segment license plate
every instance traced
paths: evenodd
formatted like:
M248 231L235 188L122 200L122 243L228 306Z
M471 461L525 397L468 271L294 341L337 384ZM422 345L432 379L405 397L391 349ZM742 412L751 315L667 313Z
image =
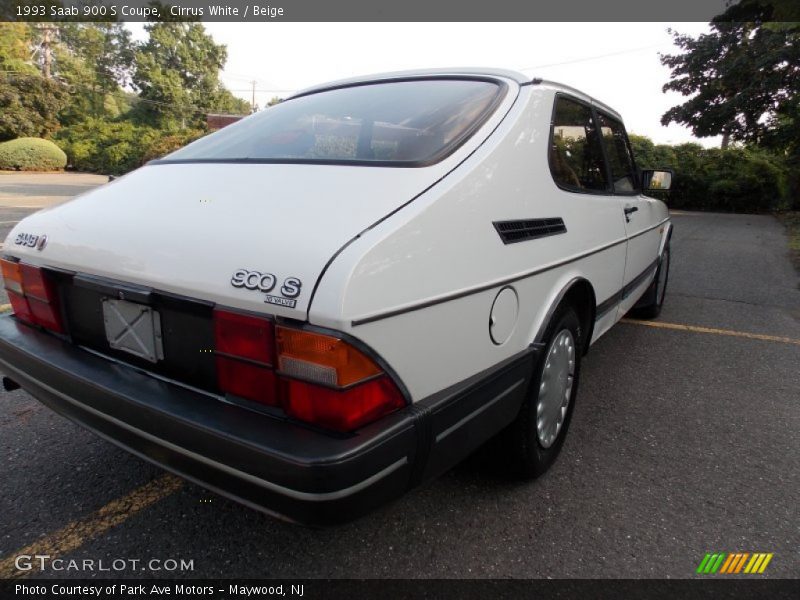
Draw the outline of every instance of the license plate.
M132 302L106 298L102 302L106 338L112 348L126 352L154 363L164 358L160 317L159 313L148 306Z

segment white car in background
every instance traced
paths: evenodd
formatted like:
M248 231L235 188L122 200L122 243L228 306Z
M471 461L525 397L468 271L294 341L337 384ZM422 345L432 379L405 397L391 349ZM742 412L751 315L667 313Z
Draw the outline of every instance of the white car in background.
M493 437L502 464L525 478L544 473L561 449L575 404L582 354L632 307L654 317L663 303L669 266L671 225L665 204L642 193L670 187L671 172L637 170L620 116L613 109L571 88L506 71L478 69L395 73L336 82L309 89L61 206L33 214L16 225L5 244L2 270L14 315L0 318L0 364L8 388L19 384L50 407L139 456L243 503L298 522L322 524L348 520L448 469Z

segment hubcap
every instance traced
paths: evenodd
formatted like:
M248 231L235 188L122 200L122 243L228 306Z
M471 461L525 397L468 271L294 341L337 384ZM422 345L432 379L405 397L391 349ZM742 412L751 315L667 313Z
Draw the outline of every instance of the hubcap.
M570 330L564 329L556 335L548 351L543 368L536 409L537 438L542 447L549 448L557 438L566 416L573 386L575 371L575 345L573 336Z

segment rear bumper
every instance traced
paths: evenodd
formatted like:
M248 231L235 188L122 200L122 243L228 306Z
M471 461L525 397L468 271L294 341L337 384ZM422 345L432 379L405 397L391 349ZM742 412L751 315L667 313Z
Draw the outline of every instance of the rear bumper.
M489 371L386 417L349 436L335 436L305 428L285 420L222 402L219 398L191 390L99 356L5 316L0 318L0 370L47 406L132 453L239 502L291 520L314 525L327 525L350 520L397 496L418 483L450 468L514 418L524 397L537 347Z

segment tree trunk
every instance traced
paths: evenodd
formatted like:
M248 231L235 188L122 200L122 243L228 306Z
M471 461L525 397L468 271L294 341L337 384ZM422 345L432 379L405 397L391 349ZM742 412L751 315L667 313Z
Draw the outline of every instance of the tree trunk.
M722 133L721 149L725 150L729 147L730 139L730 134L726 131Z

